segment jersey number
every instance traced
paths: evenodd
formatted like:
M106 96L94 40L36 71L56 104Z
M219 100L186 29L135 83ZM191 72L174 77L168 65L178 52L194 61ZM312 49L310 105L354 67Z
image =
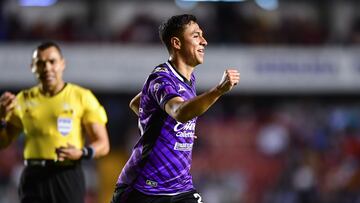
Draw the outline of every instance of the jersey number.
M195 193L192 195L198 200L197 203L204 203L202 201L202 197L199 195L201 194Z

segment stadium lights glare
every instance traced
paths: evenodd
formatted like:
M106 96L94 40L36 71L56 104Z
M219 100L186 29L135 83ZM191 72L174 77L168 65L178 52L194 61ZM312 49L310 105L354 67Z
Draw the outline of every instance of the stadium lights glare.
M278 8L279 4L278 0L255 0L256 4L260 7L265 10L270 10L268 11L275 10Z
M226 2L243 2L248 0L175 0L175 2L179 7L185 9L189 9L187 10L194 8L198 2ZM269 11L276 10L279 6L279 0L254 0L255 3L261 8Z
M175 4L179 7L184 10L191 10L195 8L197 6L198 2L194 1L190 2L191 1L175 0Z
M57 1L58 0L19 0L20 7L21 6L27 6L31 7L34 6L45 7L54 5Z
M184 10L189 10L194 9L197 5L198 3L203 2L215 2L213 3L222 2L228 3L235 2L242 2L247 0L175 0L175 4L179 7Z

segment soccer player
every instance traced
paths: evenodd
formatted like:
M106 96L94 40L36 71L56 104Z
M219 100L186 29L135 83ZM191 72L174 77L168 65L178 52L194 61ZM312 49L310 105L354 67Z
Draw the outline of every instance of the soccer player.
M3 93L0 98L0 147L3 148L9 145L22 131L25 135L24 154L24 161L25 167L22 173L19 189L19 195L21 203L84 203L85 191L84 175L81 166L81 160L96 158L106 155L109 151L108 133L106 128L107 116L105 111L91 91L74 84L65 82L62 76L66 65L60 48L55 42L46 42L39 45L35 50L32 57L31 69L38 81L37 85L28 89L20 91L16 96L9 92ZM88 145L85 147L85 137L83 132L86 132Z
M167 48L170 56L168 61L155 67L147 79L142 90L130 103L130 107L139 117L139 127L141 136L133 149L131 156L119 176L113 196L112 203L199 203L203 202L201 197L194 187L190 172L191 158L195 135L195 126L197 117L201 115L225 93L232 89L240 80L239 71L232 69L226 70L219 84L208 91L198 96L196 95L194 70L197 65L203 63L205 50L207 44L202 31L197 23L196 16L186 14L171 17L159 28L160 38Z

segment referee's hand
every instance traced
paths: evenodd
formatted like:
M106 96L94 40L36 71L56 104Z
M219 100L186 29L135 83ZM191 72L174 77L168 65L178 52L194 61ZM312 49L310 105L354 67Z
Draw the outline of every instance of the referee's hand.
M75 146L69 143L67 143L67 146L62 146L58 148L55 149L59 161L70 160L77 160L81 159L82 153L83 152L79 149L75 148Z
M0 119L4 119L7 115L7 114L13 110L16 104L16 96L13 94L9 92L4 92L0 97Z

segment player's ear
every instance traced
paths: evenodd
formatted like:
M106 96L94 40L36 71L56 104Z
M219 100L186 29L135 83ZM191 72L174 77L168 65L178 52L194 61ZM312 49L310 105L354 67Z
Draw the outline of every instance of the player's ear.
M177 37L172 37L171 40L171 46L175 49L180 49L181 47L181 42L179 38Z

